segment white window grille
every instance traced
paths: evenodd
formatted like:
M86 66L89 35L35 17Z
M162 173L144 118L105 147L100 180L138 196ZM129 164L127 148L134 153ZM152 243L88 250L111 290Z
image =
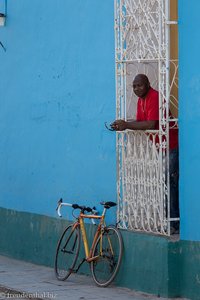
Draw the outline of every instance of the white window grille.
M134 119L136 112L136 104L137 100L132 91L132 79L139 73L144 73L149 77L152 87L159 91L159 130L147 131L126 131L117 133L117 153L118 177L117 181L118 199L118 221L121 228L144 231L166 235L170 235L170 222L176 219L170 219L169 213L170 209L169 162L169 129L171 120L169 120L169 104L172 99L173 105L177 105L177 99L171 92L175 84L177 86L178 60L170 60L170 26L177 26L177 22L170 20L170 5L169 0L115 0L115 35L116 83L116 119Z

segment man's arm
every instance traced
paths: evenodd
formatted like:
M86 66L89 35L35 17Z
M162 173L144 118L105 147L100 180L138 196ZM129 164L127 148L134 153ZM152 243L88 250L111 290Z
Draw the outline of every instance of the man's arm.
M156 128L156 124L157 122L156 120L140 121L132 121L116 120L111 124L111 128L114 130L118 131L122 131L126 129L135 130L152 130Z

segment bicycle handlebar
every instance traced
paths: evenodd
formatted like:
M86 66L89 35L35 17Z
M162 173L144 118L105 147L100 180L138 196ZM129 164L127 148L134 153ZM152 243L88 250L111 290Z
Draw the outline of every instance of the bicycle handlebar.
M77 204L72 204L64 202L63 202L62 198L58 201L58 205L56 209L57 213L59 217L63 217L62 216L60 211L62 206L68 206L73 208L74 209L80 209L82 213L87 212L94 214L97 214L97 212L94 206L93 208L92 208L84 206L80 206Z
M72 207L72 204L68 203L63 203L63 201L61 198L58 202L58 205L56 209L57 213L59 217L62 217L62 215L60 211L62 206L67 206Z

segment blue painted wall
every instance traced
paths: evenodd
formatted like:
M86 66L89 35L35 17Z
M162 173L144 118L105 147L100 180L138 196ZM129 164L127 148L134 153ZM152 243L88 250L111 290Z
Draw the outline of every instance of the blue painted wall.
M199 136L200 132L200 68L199 55L200 43L199 16L200 4L199 0L195 0L190 3L187 1L179 0L179 67L179 96L180 110L179 114L180 138L180 195L181 217L181 238L187 240L195 240L200 241L200 166L200 140Z
M6 48L6 52L0 47L0 183L0 206L17 210L33 212L49 215L55 215L56 200L61 196L66 200L77 201L89 205L96 205L101 200L116 200L115 134L107 131L104 127L104 122L113 120L115 116L115 84L114 61L114 17L113 0L36 0L32 1L20 0L9 0L7 10L7 23L5 27L0 27L0 40Z
M115 175L115 135L104 129L104 122L114 119L115 109L114 39L113 21L114 17L113 0L45 0L41 1L9 0L7 10L7 23L5 27L0 27L0 40L6 48L6 52L0 47L0 189L0 206L14 209L51 215L55 215L55 201L61 196L68 200L97 205L100 200L116 200ZM180 196L181 218L181 239L190 240L200 240L200 222L199 213L200 209L199 190L200 148L199 129L200 107L200 67L198 62L200 44L199 13L200 4L198 0L194 0L193 5L186 4L184 0L179 0L179 91L180 161ZM0 0L0 9L6 1Z

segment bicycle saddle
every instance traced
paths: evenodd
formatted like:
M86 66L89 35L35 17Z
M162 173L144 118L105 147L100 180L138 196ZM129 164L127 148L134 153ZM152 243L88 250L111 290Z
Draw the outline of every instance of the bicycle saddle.
M117 205L115 202L108 201L110 202L101 202L100 204L104 206L104 208L108 209Z

